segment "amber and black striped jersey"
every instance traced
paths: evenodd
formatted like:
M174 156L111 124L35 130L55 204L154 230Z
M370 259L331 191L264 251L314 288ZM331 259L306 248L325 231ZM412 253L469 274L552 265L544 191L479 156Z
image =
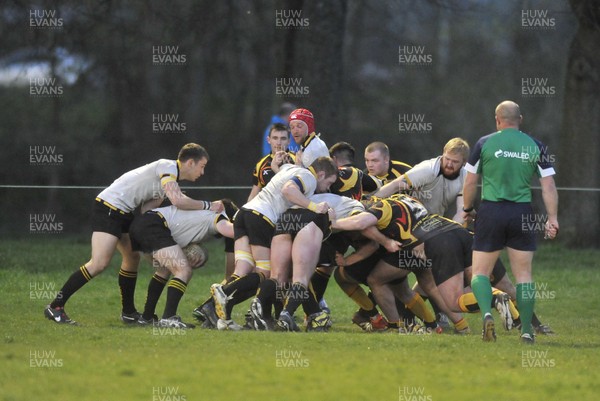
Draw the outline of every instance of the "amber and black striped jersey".
M463 228L458 223L435 214L429 214L423 204L414 198L403 194L395 194L388 198L379 199L366 210L378 219L376 226L378 230L388 237L398 241L405 247L411 247L427 240L439 234L456 229Z
M381 176L376 176L382 183L384 185L390 182L406 173L406 172L412 168L412 166L408 164L395 160L391 160L389 164L388 170L386 174ZM368 172L366 169L365 171L367 174Z
M262 158L256 165L253 171L253 176L252 183L260 188L265 187L271 179L276 173L272 170L271 165L273 158L273 154L270 153ZM295 154L292 152L287 152L290 160L284 161L284 163L295 164Z
M358 200L360 200L364 192L370 193L376 191L379 187L379 182L373 177L365 173L361 170L351 165L339 167L337 180L331 185L330 190L331 193L352 198Z

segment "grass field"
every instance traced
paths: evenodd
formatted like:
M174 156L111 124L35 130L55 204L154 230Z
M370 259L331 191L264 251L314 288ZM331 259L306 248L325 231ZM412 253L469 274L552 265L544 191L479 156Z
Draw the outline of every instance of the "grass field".
M506 332L499 330L497 343L481 342L479 314L468 316L474 334L462 337L450 334L419 336L363 333L349 322L355 307L332 280L326 294L335 323L330 333L222 332L198 329L183 332L124 326L119 320L120 304L117 282L119 257L115 257L110 268L73 296L67 305L67 313L81 324L75 327L54 324L43 317L43 309L73 270L87 260L89 252L87 240L36 237L23 241L7 240L0 244L0 297L4 319L0 352L0 400L169 400L173 401L214 400L426 400L597 400L600 396L600 336L598 312L600 297L598 293L600 251L571 250L545 244L537 253L534 268L538 288L544 288L535 307L543 322L551 325L558 335L550 337L538 336L536 345L527 347L520 345L516 331ZM196 272L180 305L179 312L186 321L192 321L191 311L208 293L209 284L222 279L221 243L212 246L210 266ZM136 304L141 310L151 272L150 264L143 262L138 278ZM241 323L248 303L236 307L234 318ZM157 310L162 313L163 301Z

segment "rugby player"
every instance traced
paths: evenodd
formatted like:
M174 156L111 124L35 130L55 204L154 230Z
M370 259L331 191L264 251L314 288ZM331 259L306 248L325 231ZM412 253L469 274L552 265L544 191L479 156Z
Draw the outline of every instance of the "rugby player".
M308 109L300 108L291 112L288 119L290 130L295 142L300 146L300 150L296 154L296 164L303 167L308 167L319 157L329 157L329 152L325 143L315 131L314 115Z
M168 284L166 305L161 319L156 322L159 327L194 328L191 324L183 322L176 312L179 303L186 290L192 275L192 269L198 265L205 262L200 260L189 261L182 249L190 243L200 243L218 234L233 239L233 226L224 213L218 214L209 210L182 210L173 206L169 206L150 210L135 218L130 227L130 235L133 250L151 254L158 267L149 284L146 302L143 314L138 320L140 325L153 324L156 305L170 275L173 275Z
M416 265L404 262L422 254L428 242L443 233L451 231L461 226L436 215L429 215L423 205L413 198L403 195L393 195L392 197L378 200L364 212L334 222L332 228L346 230L362 230L367 237L375 240L386 247L388 253L383 256L369 276L368 281L378 303L390 323L395 323L400 326L399 316L394 300L393 291L382 284L405 277L412 271L416 275L425 291L451 319L458 331L466 329L468 325L461 315L449 309L434 282L431 270L436 268L437 254L442 258L446 250L438 247L428 250L433 263L421 263ZM411 302L405 298L404 303ZM438 328L430 327L430 331Z
M394 160L390 160L390 152L388 146L382 142L373 142L365 148L364 156L366 168L366 172L370 175L375 177L380 180L382 184L386 184L406 173L411 167L409 164Z
M226 285L214 284L210 287L219 321L217 328L224 330L238 330L242 328L231 319L232 307L255 294L263 278L270 276L270 255L271 241L275 227L282 213L295 204L317 213L327 213L329 206L325 203L314 203L307 198L316 192L326 192L337 177L337 169L330 157L319 157L306 169L299 166L287 164L282 166L280 170L255 198L241 207L235 218L234 224L235 252L236 265L234 275L241 278Z
M280 123L276 123L270 126L268 135L266 139L270 146L271 152L262 158L256 165L253 171L253 185L247 201L252 200L260 190L266 186L271 179L279 170L281 164L293 164L295 161L295 153L287 151L290 143L290 133L288 127Z
M136 323L139 316L134 304L134 295L140 253L132 251L128 230L134 217L133 213L136 208L142 206L147 210L159 206L165 196L178 208L208 210L219 213L224 209L221 201L212 202L192 199L183 194L177 182L182 180L195 181L204 174L204 170L209 158L208 154L202 146L190 142L182 147L176 160L161 159L125 173L99 194L95 199L92 220L91 259L72 274L58 293L56 297L44 310L45 317L57 323L76 323L69 318L64 309L66 303L72 295L108 266L116 249L122 254L122 261L119 273L119 282L122 304L121 320L126 323Z

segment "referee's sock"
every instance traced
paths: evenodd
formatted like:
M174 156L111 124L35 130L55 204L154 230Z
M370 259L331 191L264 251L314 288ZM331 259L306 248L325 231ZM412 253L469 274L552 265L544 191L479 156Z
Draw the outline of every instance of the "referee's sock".
M135 289L137 278L137 272L132 272L124 270L121 268L119 272L118 281L119 286L121 295L122 309L122 313L129 314L135 312L136 310L134 302Z
M489 278L488 276L480 275L473 275L471 282L471 287L481 311L482 319L484 318L487 313L491 314L492 293L492 289Z
M71 296L93 278L84 265L83 265L69 277L69 278L58 293L55 299L51 302L50 307L52 308L63 307Z
M151 320L155 313L156 306L161 295L168 280L155 274L154 274L151 279L148 286L147 296L144 309L142 316L145 320Z
M519 306L519 310L521 319L521 333L533 334L532 321L532 317L535 304L536 289L534 281L527 283L520 283L516 285L517 293L517 302Z
M177 314L177 310L179 303L187 288L187 283L177 277L173 277L168 284L167 295L167 299L165 309L163 315L163 319L167 319L172 317Z

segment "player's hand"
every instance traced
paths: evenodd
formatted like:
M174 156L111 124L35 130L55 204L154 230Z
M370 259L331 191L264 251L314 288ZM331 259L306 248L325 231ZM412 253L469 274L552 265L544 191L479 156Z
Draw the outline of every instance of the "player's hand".
M552 219L549 218L545 226L545 234L544 239L554 239L557 235L559 230L559 226L558 222L556 218L552 218Z
M296 165L301 166L303 167L302 158L303 152L304 151L300 150L296 153L296 158L295 163Z
M384 246L388 252L392 253L396 252L400 250L402 246L401 243L392 239L388 239L384 244Z
M331 222L335 221L336 217L335 210L333 208L329 208L327 212L328 213L329 221Z
M319 204L318 202L315 206L314 212L316 213L323 214L328 213L330 208L328 204L325 202L320 202Z
M287 154L285 151L277 151L274 156L271 165L272 170L276 173L278 172L281 165L285 163L286 158Z
M222 202L223 201L217 200L219 201L215 201L211 202L210 210L216 213L222 213L224 210L224 206Z
M345 266L346 264L344 256L341 253L337 252L336 251L335 259L336 265L339 266Z

